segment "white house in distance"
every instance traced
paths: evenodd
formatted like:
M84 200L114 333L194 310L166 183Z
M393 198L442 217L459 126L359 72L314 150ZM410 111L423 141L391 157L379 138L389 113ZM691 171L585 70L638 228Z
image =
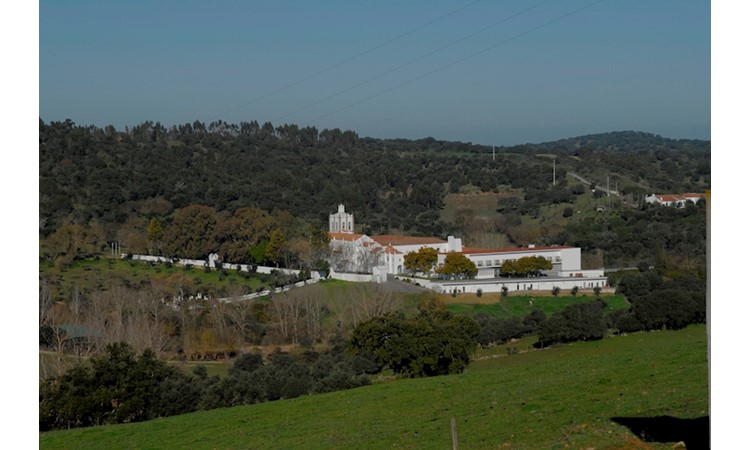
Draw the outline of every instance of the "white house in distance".
M684 207L689 200L695 204L701 199L705 199L705 194L697 193L686 193L684 194L661 194L659 195L655 194L645 197L645 201L652 204L656 203L665 206L672 206L680 208Z
M499 292L504 286L510 290L551 290L554 286L564 288L568 285L583 288L603 287L607 284L602 270L581 270L581 249L576 247L558 246L538 247L534 246L500 249L492 249L463 247L461 239L449 235L446 241L438 238L391 235L369 236L353 232L353 216L345 212L344 205L338 205L338 212L329 216L329 236L332 253L331 264L333 269L338 272L372 273L376 271L394 275L405 274L404 259L405 255L425 247L435 248L438 252L438 265L442 264L449 253L462 253L476 265L478 273L474 280L435 282L426 283L433 289L443 292L465 292L480 289L486 292ZM513 260L530 256L542 256L552 263L552 270L546 272L545 277L518 279L500 278L500 268L506 260Z

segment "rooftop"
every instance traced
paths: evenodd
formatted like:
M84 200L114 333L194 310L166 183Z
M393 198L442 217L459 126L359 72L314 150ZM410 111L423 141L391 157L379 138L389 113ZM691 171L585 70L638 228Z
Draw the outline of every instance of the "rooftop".
M362 234L350 233L332 232L328 232L329 237L331 240L354 241L359 239L365 235Z
M432 237L417 237L411 236L389 235L382 235L380 236L372 236L371 238L376 242L382 246L387 246L392 245L396 246L401 245L415 245L438 244L445 244L447 241Z
M543 251L553 251L563 249L571 248L573 247L561 246L535 246L533 247L521 247L497 249L492 249L468 247L464 247L461 253L466 254L479 254L502 253L523 253Z

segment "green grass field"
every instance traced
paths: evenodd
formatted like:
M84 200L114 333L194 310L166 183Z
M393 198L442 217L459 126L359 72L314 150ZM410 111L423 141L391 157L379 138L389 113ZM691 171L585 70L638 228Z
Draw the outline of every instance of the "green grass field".
M40 433L39 448L136 448L140 449L173 448L297 448L314 449L451 448L450 420L455 417L460 448L554 449L575 448L617 449L636 448L669 449L674 443L643 443L626 428L613 422L612 417L652 417L665 415L683 419L702 417L708 414L708 382L706 326L692 326L684 330L640 333L508 355L503 346L484 349L464 374L422 379L400 379L351 390L255 405L201 412L140 423Z
M592 295L561 295L557 297L544 295L531 295L501 297L497 294L484 294L481 299L487 300L480 303L477 298L471 299L459 299L453 303L447 296L447 309L456 314L463 314L471 316L481 313L488 314L503 318L517 317L522 318L535 309L542 309L548 318L553 314L561 311L572 304L592 301L596 298ZM602 299L607 303L605 314L615 310L629 307L627 300L621 295L603 295Z

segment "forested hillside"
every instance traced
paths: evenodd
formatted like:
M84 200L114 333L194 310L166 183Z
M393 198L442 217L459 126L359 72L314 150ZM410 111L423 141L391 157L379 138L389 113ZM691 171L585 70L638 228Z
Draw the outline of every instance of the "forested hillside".
M602 250L612 263L634 264L652 254L654 249L611 252L613 228L611 221L631 223L627 212L596 217L597 227L586 226L591 214L572 215L582 207L579 199L602 196L567 175L570 171L602 186L606 180L624 194L625 206L610 200L607 204L610 213L635 208L646 193L705 191L710 188L710 142L666 139L646 133L620 132L512 147L493 147L425 138L418 140L360 138L355 132L253 122L204 124L199 122L167 128L149 121L120 132L111 127L78 126L71 122L40 122L40 237L51 249L48 258L69 251L70 244L61 244L60 230L77 237L83 253L94 253L115 241L131 252L152 251L148 224L159 227L151 230L185 234L174 224L191 211L202 211L201 233L209 246L183 256L199 257L230 242L269 243L273 229L283 229L287 241L326 228L328 214L341 202L354 212L358 231L371 234L394 233L441 236L465 236L465 244L472 245L471 210L444 214L445 200L451 195L488 193L498 196L496 211L492 212L489 232L503 237L510 244L576 244L593 251ZM705 240L705 225L696 225L683 233L688 241ZM243 237L232 224L258 225L250 238ZM646 212L633 219L643 223L661 220ZM664 236L656 236L657 245L668 251L672 245ZM549 205L568 208L550 219ZM693 257L700 254L701 245L686 251ZM552 159L556 161L554 186L552 182ZM528 234L529 226L542 231Z

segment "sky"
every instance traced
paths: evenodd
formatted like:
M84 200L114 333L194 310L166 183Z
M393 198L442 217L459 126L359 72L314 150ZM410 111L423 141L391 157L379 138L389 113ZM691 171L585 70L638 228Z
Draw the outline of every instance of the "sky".
M424 137L489 145L535 143L600 132L637 130L674 138L711 139L710 77L711 71L710 1L706 0L455 0L370 1L358 0L312 2L305 0L202 1L186 0L140 1L41 1L39 5L39 115L45 122L69 119L80 125L114 126L119 130L150 120L168 126L196 121L208 123L219 119L232 123L252 121L353 130L363 137L416 139Z

